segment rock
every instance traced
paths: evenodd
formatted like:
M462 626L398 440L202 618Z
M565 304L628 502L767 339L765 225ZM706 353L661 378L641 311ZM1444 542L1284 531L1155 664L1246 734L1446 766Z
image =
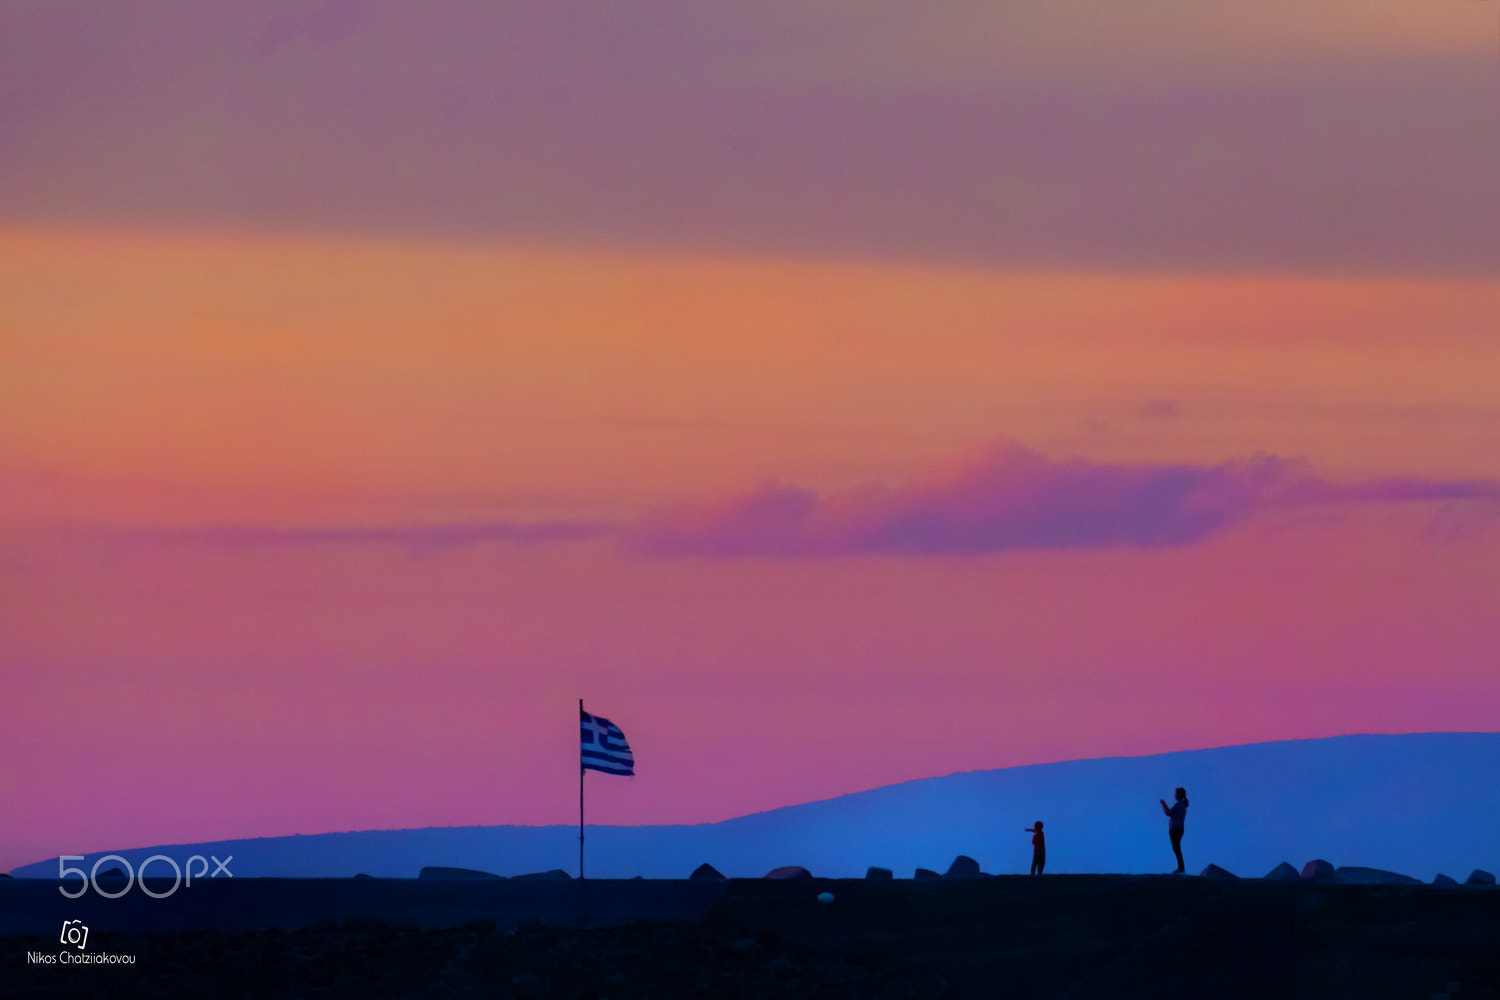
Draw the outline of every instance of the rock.
M1300 877L1305 880L1314 881L1333 881L1336 877L1336 869L1330 862L1320 859L1316 859L1306 863L1301 872Z
M94 878L98 881L121 881L126 880L126 874L122 868L115 866L97 874Z
M421 869L418 875L418 879L461 880L486 879L498 879L502 877L491 873L482 871L463 868L439 866L426 866Z
M1264 877L1265 880L1274 881L1297 881L1301 879L1300 873L1288 863L1284 861Z
M0 878L9 879L13 877L10 874L6 873L0 873Z
M1342 883L1366 885L1421 885L1418 879L1396 873L1378 869L1354 866L1337 867L1335 874L1336 880Z
M1460 883L1445 874L1438 874L1433 880L1432 885L1439 887L1452 888L1460 886Z
M547 871L538 873L530 873L514 876L512 880L529 881L562 880L567 880L571 878L570 874L564 870L560 869L552 869Z
M353 878L360 879L369 879L373 877L366 873L357 873Z
M1205 878L1224 880L1238 880L1238 876L1215 864L1210 864L1199 874Z
M942 877L949 880L971 879L976 878L981 874L978 862L968 856L960 855L954 859L949 868Z
M764 877L768 879L809 879L813 876L806 868L799 866L783 866L768 872Z
M915 881L930 881L939 880L943 877L933 870L923 868L916 868L913 877Z
M696 868L689 877L692 880L724 880L725 876L710 864L705 862Z
M864 879L874 881L882 881L893 880L893 870L882 867L872 866L868 867Z
M1493 874L1485 870L1475 869L1465 881L1464 885L1473 886L1496 886L1496 879Z

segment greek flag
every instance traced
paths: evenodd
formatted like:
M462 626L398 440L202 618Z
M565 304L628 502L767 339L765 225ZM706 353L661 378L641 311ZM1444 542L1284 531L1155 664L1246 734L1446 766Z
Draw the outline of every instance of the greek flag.
M633 755L622 731L607 719L581 711L581 763L583 768L592 769L615 775L633 776Z

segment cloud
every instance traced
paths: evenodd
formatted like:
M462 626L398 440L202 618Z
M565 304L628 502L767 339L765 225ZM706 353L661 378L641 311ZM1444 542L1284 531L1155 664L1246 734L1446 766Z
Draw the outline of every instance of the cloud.
M619 525L602 521L566 521L530 523L501 521L364 526L279 526L248 524L229 524L200 527L130 529L112 534L120 540L142 542L176 541L223 546L315 546L349 544L394 544L424 550L488 543L537 544L593 540L617 532Z
M1415 4L1407 0L1263 0L1255 4L1081 0L1065 4L874 5L863 0L748 4L559 4L549 0L442 4L292 4L108 4L58 0L0 7L0 85L16 97L0 106L0 219L29 224L272 229L697 250L719 253L1116 268L1422 271L1490 276L1500 262L1500 231L1491 222L1496 155L1493 18L1484 4Z
M828 556L866 554L961 556L1020 550L1132 547L1155 548L1191 544L1228 528L1269 507L1287 504L1474 499L1500 499L1500 484L1486 481L1437 481L1389 479L1350 484L1334 484L1312 474L1304 463L1266 454L1219 465L1098 463L1079 458L1055 460L1015 444L994 446L977 461L945 475L898 486L873 485L823 494L795 486L773 485L714 504L661 511L644 519L629 538L639 551L658 556Z
M105 531L110 538L129 543L184 543L234 547L391 544L421 551L488 543L534 545L614 539L628 552L647 557L821 557L874 554L928 557L979 555L1005 551L1169 547L1193 544L1273 507L1418 502L1468 504L1467 519L1484 521L1500 513L1500 483L1486 480L1429 480L1407 477L1336 483L1315 475L1303 461L1266 454L1214 465L1096 462L1078 457L1055 459L1012 442L989 447L974 461L901 485L870 484L824 493L794 485L774 483L717 501L660 508L632 521L492 521L361 526L283 526L236 524L178 528L156 527Z
M1337 484L1309 477L1291 486L1283 499L1290 502L1399 502L1489 500L1500 499L1500 483L1486 480L1429 480L1407 477L1391 477L1346 484Z
M1175 418L1178 414L1178 410L1174 401L1166 399L1152 399L1141 405L1137 412L1138 418L1143 421L1156 420L1169 420Z

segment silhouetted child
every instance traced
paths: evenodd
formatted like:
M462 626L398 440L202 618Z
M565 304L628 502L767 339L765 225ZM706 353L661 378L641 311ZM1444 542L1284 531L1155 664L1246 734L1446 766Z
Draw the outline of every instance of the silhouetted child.
M1043 873L1046 858L1045 839L1042 821L1036 821L1034 828L1028 828L1025 832L1032 833L1033 857L1031 865L1030 874L1039 875Z

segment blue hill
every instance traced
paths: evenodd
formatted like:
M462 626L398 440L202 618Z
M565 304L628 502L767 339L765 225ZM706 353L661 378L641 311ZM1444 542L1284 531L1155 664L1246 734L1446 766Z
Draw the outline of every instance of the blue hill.
M1241 875L1262 875L1284 859L1299 867L1310 858L1397 871L1428 880L1439 871L1458 876L1500 863L1500 733L1434 733L1399 735L1362 735L1256 744L1137 757L1095 759L962 773L899 784L712 824L588 828L589 876L681 878L704 860L730 876L758 876L779 865L801 864L822 877L858 876L874 864L908 877L917 866L941 869L957 854L974 856L989 873L1025 872L1031 855L1026 827L1039 818L1047 824L1049 873L1164 872L1174 866L1158 801L1183 784L1191 800L1184 849L1191 872L1213 862ZM577 828L495 826L347 832L115 850L134 865L157 852L181 860L193 854L232 856L235 876L414 876L423 865L475 868L506 875L560 868L577 873ZM53 859L14 870L17 877L57 877L57 860Z

